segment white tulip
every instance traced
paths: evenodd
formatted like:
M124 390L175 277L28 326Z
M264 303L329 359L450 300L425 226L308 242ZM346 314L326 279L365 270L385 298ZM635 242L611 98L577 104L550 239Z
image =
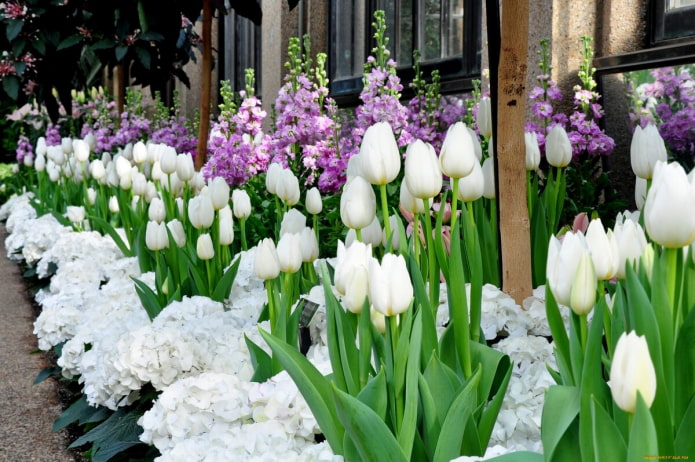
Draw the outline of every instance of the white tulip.
M177 154L174 148L167 146L161 150L160 165L161 169L164 174L170 174L175 172L177 167Z
M223 245L231 245L234 239L233 218L231 207L228 205L218 211L219 244Z
M195 173L194 163L191 154L187 153L185 154L178 154L176 160L176 172L178 176L181 181L186 182L191 181Z
M550 288L557 302L566 306L570 306L571 291L580 261L584 252L588 252L584 236L580 233L573 233L569 232L564 235L562 243L553 235L550 240L547 258L546 275Z
M643 129L638 125L633 134L630 150L631 166L636 176L647 180L653 177L655 165L659 161L666 162L668 158L664 141L655 125L650 123Z
M485 181L483 171L479 163L475 162L472 170L470 174L460 179L459 184L458 198L465 202L472 202L482 197L485 187Z
M298 203L300 196L300 191L298 179L290 169L283 169L277 178L276 191L277 196L282 200L284 204L291 207Z
M300 212L296 209L292 208L286 212L283 216L281 223L280 230L280 234L281 238L284 234L293 233L300 233L306 226L306 217Z
M268 168L266 174L266 178L265 183L267 191L272 194L277 194L277 185L279 177L283 169L282 165L276 163L272 163Z
M476 121L479 133L483 136L488 138L492 136L492 112L491 101L489 97L484 97L480 99L478 110L476 117Z
M221 177L216 177L208 183L208 187L210 192L210 197L212 201L213 206L215 210L219 210L228 205L230 197L230 188L225 179Z
M364 228L370 224L374 218L376 213L376 197L372 187L363 177L356 177L344 185L340 203L340 217L346 227L353 229L360 229Z
M147 148L142 141L139 141L134 145L132 154L134 162L138 165L144 163L147 159L148 153Z
M370 183L376 185L384 185L389 183L397 177L400 171L401 165L401 157L392 128L387 122L379 122L367 128L363 137L359 152L362 172L362 176Z
M119 212L119 205L118 200L116 196L112 196L109 198L108 205L109 211L114 214L120 213Z
M374 308L385 316L393 316L402 313L408 309L413 299L413 288L404 258L401 254L397 256L389 253L384 255L381 264L374 258L369 261L369 298Z
M78 224L83 222L85 218L85 208L82 206L67 206L66 211L68 220L73 223Z
M200 260L209 260L213 258L215 254L214 248L210 234L205 233L198 236L196 245L196 249L197 255Z
M540 164L540 151L536 132L526 132L524 135L525 142L526 162L526 168L528 171L537 170Z
M249 217L251 213L251 205L250 198L248 194L245 190L237 189L232 192L232 201L234 216L238 219L245 219Z
M338 241L336 262L334 276L334 284L336 289L340 294L345 295L349 278L357 266L363 266L367 268L372 255L372 250L371 246L358 241L356 241L347 247L343 243L342 241Z
M470 174L474 167L474 164L479 163L476 156L474 144L469 134L466 126L461 122L455 122L448 130L442 146L439 158L442 173L452 178L461 178Z
M186 243L186 234L182 224L178 219L173 219L167 223L167 227L169 230L178 248L184 247Z
M154 251L158 251L167 248L169 243L165 224L152 221L148 221L146 229L145 241L148 249Z
M306 194L305 205L307 212L313 215L321 214L323 204L319 190L314 186L313 188L309 189Z
M212 201L210 197L206 195L199 195L189 200L188 207L189 220L196 229L208 228L212 225L214 218L214 210Z
M655 399L657 383L655 368L651 358L648 345L645 337L637 335L634 330L627 334L623 332L616 345L611 364L609 385L612 396L617 406L626 412L635 413L637 400L638 391L649 408Z
M404 180L409 190L414 197L424 199L430 199L439 194L442 188L443 178L438 159L434 150L429 143L425 143L420 140L416 140L407 147L406 154Z
M490 199L495 199L496 197L495 179L494 164L494 159L491 157L489 157L484 160L481 168L482 170L484 180L483 197Z
M590 252L596 274L597 280L608 280L612 278L617 274L619 261L619 249L614 233L610 229L607 233L599 217L590 222L586 232L585 238L587 246Z
M87 142L83 140L74 140L73 145L73 151L76 159L80 162L87 162L89 158L90 152L90 148Z
M564 128L559 125L552 126L552 128L546 138L545 148L546 150L546 158L549 164L555 167L566 167L572 159L572 147L568 136Z

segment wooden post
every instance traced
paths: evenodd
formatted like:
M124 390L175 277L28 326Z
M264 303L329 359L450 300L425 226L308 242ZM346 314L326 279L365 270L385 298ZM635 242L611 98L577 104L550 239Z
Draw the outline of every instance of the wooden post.
M210 112L212 68L212 41L211 37L212 17L212 0L203 0L202 29L202 54L201 77L201 90L199 111L200 117L200 124L198 136L198 142L195 160L195 166L196 170L200 170L205 163L207 152L207 143L210 121Z
M532 294L530 233L530 223L527 206L526 195L525 146L524 136L526 92L525 83L527 68L528 24L528 0L517 0L504 3L502 9L501 34L498 75L497 98L497 110L496 167L497 171L501 259L503 290L520 304L524 299Z

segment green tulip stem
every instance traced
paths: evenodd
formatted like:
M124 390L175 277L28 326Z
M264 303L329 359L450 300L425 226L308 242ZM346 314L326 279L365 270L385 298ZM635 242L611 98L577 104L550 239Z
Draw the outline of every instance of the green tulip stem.
M419 265L420 261L419 257L420 253L419 230L419 214L415 211L413 218L413 243L415 259Z
M385 320L386 328L386 338L391 340L389 347L391 349L390 356L393 360L391 374L395 374L396 367L395 363L397 359L398 331L398 315L394 315L392 316L386 316ZM394 389L393 392L393 402L395 405L395 428L398 432L402 425L403 408L402 395L399 395L398 391Z
M282 305L285 319L285 324L286 328L289 327L289 320L290 316L291 306L294 300L295 287L293 281L293 273L285 272L283 279L283 302L280 304Z
M318 224L318 215L314 214L312 217L312 221L314 232L317 240L320 244L319 222Z
M205 262L207 277L208 292L204 295L210 296L212 293L213 283L214 279L213 276L214 270L211 266L211 260L209 259L204 261Z
M356 236L356 240L360 242L363 242L362 238L362 234L361 229L355 229Z
M667 287L669 300L671 304L674 323L674 327L678 328L681 324L682 318L680 298L680 286L679 275L682 276L682 260L679 260L679 252L682 252L682 249L664 248L668 271L667 276Z
M609 357L612 357L612 337L611 328L612 322L611 317L611 313L609 309L604 309L603 316L604 332L608 349ZM597 286L597 303L600 303L602 299L605 299L605 280L599 280Z
M450 226L453 231L457 218L458 193L459 189L459 178L451 178L452 191L451 212L451 221Z
M269 314L269 318L271 330L271 334L276 335L277 312L276 310L277 308L273 302L274 298L273 297L272 288L273 280L266 280L265 283L267 295L267 299Z
M580 328L580 336L582 351L585 351L587 342L588 334L588 323L587 314L579 314Z
M248 246L246 238L246 231L245 226L246 222L246 218L242 218L238 221L240 222L241 242L242 250L244 251L248 250Z
M439 303L437 290L439 286L433 281L440 276L436 272L436 268L435 251L433 243L432 226L429 215L430 205L430 199L423 199L424 206L426 213L424 217L425 231L425 238L427 245L428 271L429 294L431 307L435 315ZM415 238L419 239L419 235Z
M385 183L378 186L380 190L381 204L382 209L384 224L384 228L386 236L386 242L389 242L391 238L391 234L388 205L388 201L386 187Z

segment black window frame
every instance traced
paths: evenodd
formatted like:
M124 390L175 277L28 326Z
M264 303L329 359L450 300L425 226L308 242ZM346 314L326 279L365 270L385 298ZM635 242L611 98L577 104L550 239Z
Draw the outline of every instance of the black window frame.
M218 54L219 66L219 80L229 80L233 91L237 92L245 89L245 71L249 66L243 64L248 61L252 61L255 74L254 95L260 98L262 94L261 78L262 66L262 36L261 26L254 23L249 19L238 14L232 9L219 22L219 49L224 51Z
M462 55L454 57L423 61L420 66L424 76L428 78L432 70L439 69L442 94L462 93L474 90L473 80L480 79L482 56L482 2L478 0L464 0ZM329 36L328 70L330 79L330 96L341 106L353 106L359 104L359 94L362 88L362 74L335 79L336 67L334 56L336 52L335 45L338 41L336 35L336 15L340 14L334 1L330 1L328 10ZM384 0L365 0L367 5L364 31L362 31L365 45L364 53L365 59L375 47L372 24L374 11L384 8ZM415 75L412 66L398 66L397 73L404 87L403 95L406 99L412 95L409 85ZM418 2L416 0L413 6L413 19L418 18ZM420 26L414 29L414 34L423 33L423 23L419 22ZM388 47L392 50L397 46L392 39ZM415 36L412 43L417 43ZM396 7L400 1L395 0Z
M695 40L695 5L685 7L670 11L666 11L666 5L669 0L651 0L648 8L649 16L648 20L651 46L657 46Z

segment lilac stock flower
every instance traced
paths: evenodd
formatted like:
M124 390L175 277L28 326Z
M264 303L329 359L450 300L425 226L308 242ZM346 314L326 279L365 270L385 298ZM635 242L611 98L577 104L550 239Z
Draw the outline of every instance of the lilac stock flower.
M23 164L25 162L25 158L32 159L33 161L34 155L33 148L31 143L28 137L24 135L21 135L18 140L16 151L16 159L19 164Z
M45 136L46 142L46 146L56 146L61 144L61 137L58 125L49 124L46 130Z

